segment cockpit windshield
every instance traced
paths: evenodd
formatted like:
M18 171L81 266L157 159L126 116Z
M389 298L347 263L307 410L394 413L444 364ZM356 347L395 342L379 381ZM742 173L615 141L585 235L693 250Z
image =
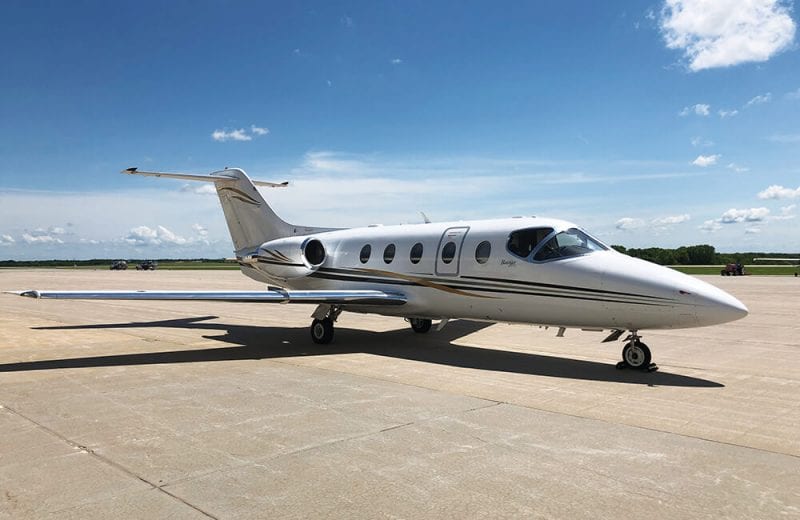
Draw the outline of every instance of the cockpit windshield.
M557 234L540 247L534 256L534 260L539 261L544 261L583 255L597 251L603 251L608 250L608 247L592 238L577 228L572 228Z
M509 251L515 255L525 258L527 258L540 242L553 232L553 228L531 228L514 231L510 234L507 245Z

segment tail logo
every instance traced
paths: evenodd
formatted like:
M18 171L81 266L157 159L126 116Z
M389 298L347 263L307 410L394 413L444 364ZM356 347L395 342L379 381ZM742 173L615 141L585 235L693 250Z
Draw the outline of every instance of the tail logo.
M229 197L240 201L249 204L256 206L260 206L262 204L249 195L242 191L238 189L230 187L217 188L220 193L229 191L233 193L228 195Z

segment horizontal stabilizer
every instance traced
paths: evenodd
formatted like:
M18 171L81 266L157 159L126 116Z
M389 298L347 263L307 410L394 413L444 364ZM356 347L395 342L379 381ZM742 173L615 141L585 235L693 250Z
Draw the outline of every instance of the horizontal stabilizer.
M177 179L183 180L207 182L237 181L238 177L231 175L226 175L225 170L206 175L176 173L139 171L135 166L121 171L121 173L136 175ZM266 181L250 180L255 186L277 187L285 187L289 185L288 180L281 183L275 183Z
M246 302L279 303L299 303L341 305L346 304L373 305L401 305L406 303L407 297L400 293L371 290L332 290L284 291L277 288L266 291L151 291L145 290L123 291L62 291L32 290L13 292L11 294L40 299L81 299L104 300L171 300L194 301Z

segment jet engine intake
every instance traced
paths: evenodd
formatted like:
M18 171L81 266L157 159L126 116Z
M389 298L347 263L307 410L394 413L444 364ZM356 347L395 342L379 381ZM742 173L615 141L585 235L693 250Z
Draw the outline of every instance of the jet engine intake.
M275 277L289 279L307 276L315 272L325 262L327 255L325 247L317 237L299 236L273 240L262 244L259 248L257 256L257 268Z

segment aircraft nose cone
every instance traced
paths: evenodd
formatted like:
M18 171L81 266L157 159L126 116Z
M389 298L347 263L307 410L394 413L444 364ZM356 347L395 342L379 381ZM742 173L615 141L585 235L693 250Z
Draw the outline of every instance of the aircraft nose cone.
M725 323L737 320L743 318L748 315L749 311L747 307L740 301L728 293L714 287L698 295L699 304L697 310L698 320L704 325L709 325Z

